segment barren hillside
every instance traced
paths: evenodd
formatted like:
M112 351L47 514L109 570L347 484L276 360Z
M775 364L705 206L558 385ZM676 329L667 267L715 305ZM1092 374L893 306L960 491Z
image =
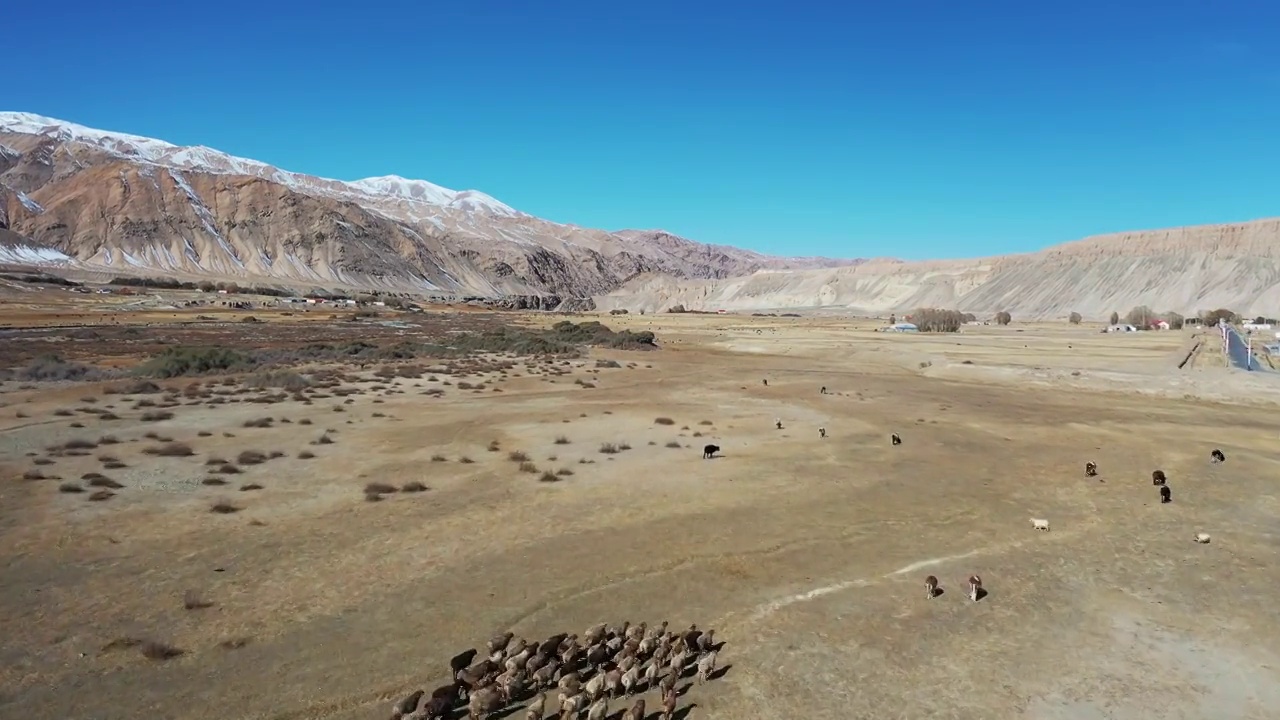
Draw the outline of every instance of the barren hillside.
M845 265L859 261L816 258L775 258L731 247L704 245L661 232L637 231L614 233L554 223L524 214L478 191L454 191L427 182L391 176L344 182L294 173L202 147L180 147L153 139L98 130L25 113L0 113L0 229L10 230L4 257L69 261L78 268L126 273L404 290L413 292L489 296L549 294L577 298L608 292L640 273L655 273L681 278L715 278L746 274L762 268L806 268Z
M903 313L922 306L956 308L982 315L1007 310L1017 317L1044 319L1065 317L1073 311L1098 320L1138 305L1190 314L1202 309L1225 307L1247 314L1280 315L1280 219L1103 235L1052 247L1037 253L970 260L901 263L872 261L853 267L785 272L759 271L747 277L702 281L679 281L653 275L637 278L613 293L596 299L598 308L658 311L680 304L691 310L729 310L734 311L824 308L871 314Z

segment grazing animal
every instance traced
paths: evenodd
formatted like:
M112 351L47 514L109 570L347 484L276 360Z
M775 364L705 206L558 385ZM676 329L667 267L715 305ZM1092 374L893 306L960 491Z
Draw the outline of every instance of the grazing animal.
M820 427L819 429L820 437L825 439L826 435L826 428L824 427Z
M679 679L679 672L673 672L664 676L659 685L662 694L665 695L668 693L675 693L675 687Z
M1171 491L1170 487L1166 485L1161 485L1160 490L1161 504L1171 502Z
M587 720L605 720L608 715L608 699L602 697L591 705L587 713Z
M1085 475L1088 477L1093 477L1097 475L1097 467L1096 463L1092 462L1087 462L1085 465Z
M710 629L698 637L696 645L698 650L701 652L707 652L714 649L714 629Z
M454 684L442 686L433 691L431 698L418 709L415 720L442 720L450 715L460 696L462 689L461 685L455 682Z
M545 711L546 697L546 692L538 692L527 706L526 716L527 720L535 719L542 720Z
M504 649L514 636L514 632L505 632L490 639L488 643L488 648L491 653L495 653Z
M776 428L780 430L783 429L783 424L780 418L776 418L775 421Z
M717 651L712 651L698 660L697 665L696 683L700 685L707 681L710 675L715 672L715 668L717 657Z
M1211 463L1220 463L1225 461L1225 456L1221 450L1215 448L1211 453Z
M931 575L926 577L925 582L927 593L927 599L932 599L936 597L938 593L939 584L938 577Z
M477 650L473 648L454 656L450 661L451 674L456 677L457 673L469 666L477 654Z
M622 716L622 720L643 720L645 716L645 700L641 698L636 700L633 706Z
M1031 518L1031 521L1035 530L1050 531L1050 526L1048 519L1036 518Z
M402 717L413 713L417 708L420 700L425 694L424 690L419 689L393 705L392 716L392 720L398 720Z
M662 720L673 720L673 718L677 703L677 696L675 690L674 689L663 694L663 703Z
M1155 470L1152 474L1152 479L1153 485L1160 486L1165 485L1167 480L1165 473L1161 470Z
M604 689L606 694L611 698L615 697L621 685L622 671L615 667L604 674Z
M891 442L893 446L901 445L902 441L899 435L895 433L891 434Z
M470 720L478 720L485 718L501 709L504 701L499 690L491 685L477 690L472 693L468 706Z
M720 451L719 445L709 444L704 446L703 455L703 459L709 459L714 457L716 453Z
M827 390L826 386L822 386L820 392L820 394L824 394L823 395L827 394Z
M1210 542L1210 535L1207 533L1196 533L1195 540L1197 543L1206 544Z
M604 690L605 676L603 673L596 673L586 684L585 691L588 696L593 699L600 697Z
M630 696L634 694L640 681L640 669L638 665L634 665L625 671L620 680L625 695Z
M568 714L571 717L582 710L588 700L584 693L579 693L569 697L565 697L561 702L561 711L562 715Z
M651 689L657 685L661 671L661 663L652 658L645 668L644 673L646 688Z
M969 596L972 601L977 601L981 590L982 590L982 582L981 577L975 574L970 576L968 580L969 590Z

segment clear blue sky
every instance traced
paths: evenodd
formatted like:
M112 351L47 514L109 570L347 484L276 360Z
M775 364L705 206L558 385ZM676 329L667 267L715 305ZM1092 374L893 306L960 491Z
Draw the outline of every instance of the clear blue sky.
M663 228L690 238L777 253L839 256L958 257L1024 251L1098 232L1280 216L1280 2L1273 0L1166 0L785 2L438 1L345 3L334 9L293 0L208 3L68 0L58 3L13 2L4 10L4 47L11 69L0 89L0 109L22 110L186 144L202 144L302 172L346 179L393 174L484 191L517 208L549 219L602 228Z

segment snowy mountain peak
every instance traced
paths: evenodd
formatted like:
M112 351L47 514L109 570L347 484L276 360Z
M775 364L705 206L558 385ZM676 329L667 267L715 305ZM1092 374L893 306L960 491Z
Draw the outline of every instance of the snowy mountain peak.
M378 200L407 203L414 207L413 218L433 217L437 208L469 212L480 211L503 216L524 216L520 212L483 193L472 190L456 191L422 180L412 180L393 175L348 182L289 172L259 161L233 156L205 146L180 146L151 138L90 128L79 124L26 112L0 112L0 133L45 136L62 142L83 144L132 161L139 161L172 169L219 174L249 175L280 183L302 193L352 201Z

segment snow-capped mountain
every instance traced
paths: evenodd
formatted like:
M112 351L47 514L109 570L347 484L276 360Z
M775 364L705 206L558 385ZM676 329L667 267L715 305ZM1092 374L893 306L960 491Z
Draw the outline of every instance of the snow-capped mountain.
M660 232L629 231L614 233L549 222L518 211L479 190L454 191L426 181L387 176L347 182L296 173L201 146L185 147L146 137L106 131L28 113L0 113L0 226L28 239L30 250L23 257L65 256L81 266L135 273L329 284L488 296L540 294L580 297L607 292L643 272L681 278L724 278L766 269L829 267L856 264L859 260L784 259L728 247L704 245Z

